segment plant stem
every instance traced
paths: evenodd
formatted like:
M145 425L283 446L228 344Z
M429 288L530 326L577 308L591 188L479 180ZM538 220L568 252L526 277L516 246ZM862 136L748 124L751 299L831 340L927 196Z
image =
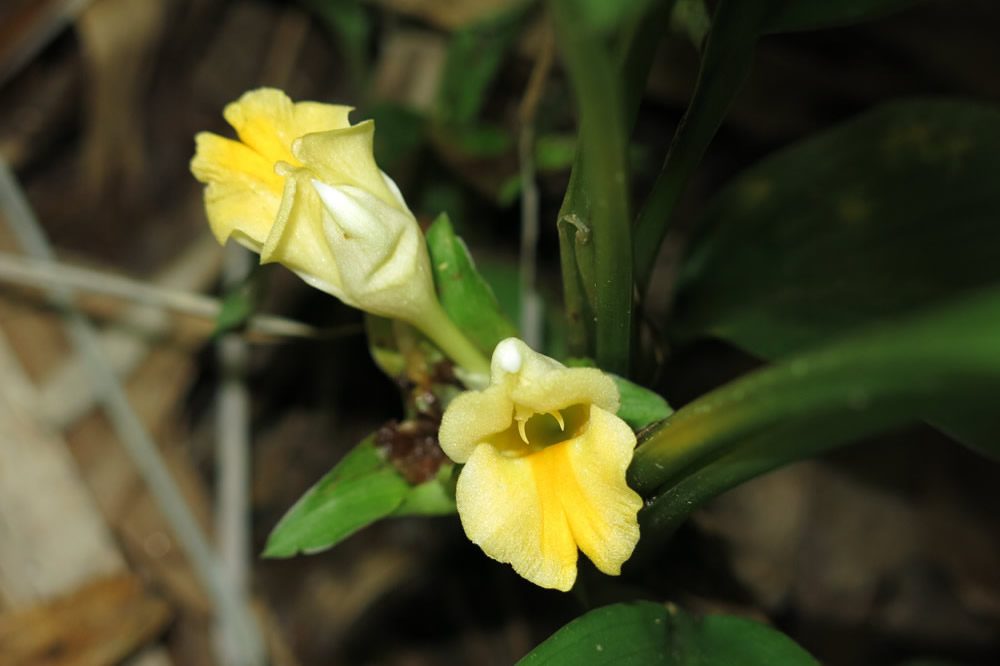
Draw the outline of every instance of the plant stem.
M424 313L420 321L413 321L409 322L425 334L453 361L468 372L490 376L490 362L451 320L438 302L434 300L429 312Z
M580 225L589 230L589 242L582 242L581 233L565 234L561 238L574 241L573 254L579 271L581 257L592 260L593 270L592 284L594 295L590 304L593 312L593 339L587 342L601 368L624 375L628 372L631 329L632 290L632 264L628 209L622 93L618 73L608 49L602 45L600 38L584 24L572 0L553 0L551 5L560 46L576 96L580 117L580 171L574 173L573 187L579 187L581 196L567 195L560 213L560 221L574 216ZM572 315L584 311L580 303L568 303L572 325L582 326L581 321L573 322ZM570 252L564 246L562 256L570 260ZM580 295L571 287L570 295L575 298Z

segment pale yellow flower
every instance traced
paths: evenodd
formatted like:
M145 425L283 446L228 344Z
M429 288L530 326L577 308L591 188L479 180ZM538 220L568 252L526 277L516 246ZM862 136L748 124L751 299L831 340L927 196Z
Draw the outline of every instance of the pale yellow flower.
M214 234L222 243L230 236L261 254L261 262L282 262L312 284L348 304L383 316L412 319L433 299L433 284L426 247L420 230L395 184L376 166L372 150L374 123L369 120L353 126L348 120L349 107L308 102L293 103L281 90L264 88L248 92L224 109L224 116L239 136L239 142L204 132L196 135L196 154L190 165L195 176L207 185L205 195L206 210Z
M491 383L485 390L465 392L453 400L444 414L439 434L442 449L456 462L464 463L456 488L457 509L467 536L492 558L509 563L521 576L543 587L569 590L577 577L578 548L604 573L616 576L639 540L637 513L643 501L626 483L625 476L637 440L629 426L615 415L621 399L612 378L594 368L569 368L532 350L521 341L510 337L495 348L491 366Z
M211 228L221 244L231 237L260 254L262 263L279 262L292 269L308 283L339 298L344 303L380 316L409 321L427 334L458 363L472 372L486 372L486 360L450 321L437 300L424 236L394 182L376 166L373 154L374 121L349 124L350 107L309 102L294 103L280 90L264 88L250 91L224 109L224 118L237 131L238 141L205 132L196 135L196 153L190 165L194 176L205 184L205 205Z

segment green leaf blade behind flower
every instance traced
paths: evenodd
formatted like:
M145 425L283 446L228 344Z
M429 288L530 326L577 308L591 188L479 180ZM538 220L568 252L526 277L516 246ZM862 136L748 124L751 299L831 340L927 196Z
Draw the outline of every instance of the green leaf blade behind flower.
M627 423L632 429L637 431L670 416L674 411L662 396L654 392L617 375L610 374L618 387L621 398L621 406L616 415Z
M491 15L461 27L453 36L448 47L434 115L437 122L445 126L467 126L476 120L485 101L491 84L499 71L509 50L515 43L526 21L533 13L538 0L522 0Z
M428 230L426 236L436 286L442 306L454 322L488 358L496 344L507 337L518 336L518 331L500 310L497 300L486 280L479 274L465 244L455 234L448 215L443 212Z
M665 605L642 601L616 604L593 610L563 627L519 662L517 666L554 666L563 664L633 666L817 666L818 662L790 639L779 632L759 623L737 617L714 615L698 618L672 604Z
M666 536L703 502L744 481L778 467L883 430L957 410L982 416L995 412L995 389L1000 383L1000 287L992 287L955 302L849 336L744 376L686 405L644 437L629 471L629 485L651 499L639 516L645 535ZM1000 438L978 440L983 454L1000 457Z
M269 537L263 556L277 558L290 557L300 553L310 554L330 548L360 529L386 517L417 515L446 515L455 513L453 464L443 464L435 478L416 484L409 483L374 445L374 436L370 436L355 447L329 472L300 498L275 527Z
M662 169L636 222L633 235L636 282L642 292L646 291L663 239L672 223L674 213L691 177L722 123L736 95L750 72L757 41L763 34L821 28L869 20L915 4L921 0L820 0L804 2L800 0L718 0L703 51L697 85L685 114L676 132Z
M1000 280L1000 194L995 175L1000 168L1000 110L961 102L925 100L888 104L783 151L744 172L719 195L706 212L701 236L695 240L683 267L674 327L683 338L706 334L721 337L765 358L774 358L833 337L862 324L916 309Z

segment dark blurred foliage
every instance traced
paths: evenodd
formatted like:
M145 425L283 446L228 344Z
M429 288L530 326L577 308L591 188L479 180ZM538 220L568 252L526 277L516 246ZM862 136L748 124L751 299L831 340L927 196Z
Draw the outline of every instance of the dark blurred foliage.
M97 0L0 87L0 150L17 171L55 243L67 256L147 277L207 231L199 187L187 170L196 131L230 132L220 114L222 106L256 85L280 86L292 97L356 105L355 119L376 117L378 156L424 224L445 208L506 303L514 283L520 212L516 200L518 109L546 30L537 12L515 10L506 34L488 37L461 28L504 4L496 0L428 1L414 0L271 2L244 0ZM609 581L585 571L581 597L535 589L466 541L456 518L391 520L369 528L324 555L257 562L255 589L301 664L510 664L590 604L639 596L771 620L830 665L883 665L923 656L947 657L971 665L1000 663L1000 534L996 531L998 469L925 427L915 427L755 481L722 498L688 525L639 580ZM884 101L911 95L948 95L1000 102L1000 7L987 0L959 4L936 0L904 13L855 27L768 37L761 42L752 74L681 204L680 224L662 253L645 317L659 323L666 314L677 260L707 198L736 173L774 150ZM355 443L400 413L398 392L370 361L362 335L334 342L298 341L254 348L250 382L254 403L254 540L258 549L283 512ZM567 181L575 121L567 85L556 63L536 110L541 200L540 276L555 320L560 300L555 216ZM697 53L686 36L665 31L634 136L634 188L642 193L652 181L697 75ZM755 365L755 361L719 343L700 343L674 351L658 385L675 408ZM277 267L269 271L262 308L321 326L358 321L358 315ZM210 486L212 353L203 345L184 403L190 454ZM448 52L460 42L473 52L499 48L495 63L470 59L467 74L484 82L475 90L448 90L464 73L447 70ZM48 21L17 2L0 10L0 40ZM181 642L183 619L166 641ZM180 663L197 663L174 644Z

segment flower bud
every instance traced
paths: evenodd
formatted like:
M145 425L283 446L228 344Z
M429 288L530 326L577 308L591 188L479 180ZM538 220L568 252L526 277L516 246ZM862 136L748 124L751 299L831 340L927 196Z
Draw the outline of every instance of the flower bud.
M196 154L191 163L192 172L205 186L205 205L211 227L221 243L231 237L261 254L261 263L280 262L297 273L309 284L333 295L349 305L382 316L402 319L421 326L420 318L431 312L439 312L423 235L394 182L376 167L372 150L374 124L371 120L352 126L347 119L349 107L306 102L294 103L281 91L267 88L250 91L224 109L224 117L236 130L239 142L204 132L196 136Z

